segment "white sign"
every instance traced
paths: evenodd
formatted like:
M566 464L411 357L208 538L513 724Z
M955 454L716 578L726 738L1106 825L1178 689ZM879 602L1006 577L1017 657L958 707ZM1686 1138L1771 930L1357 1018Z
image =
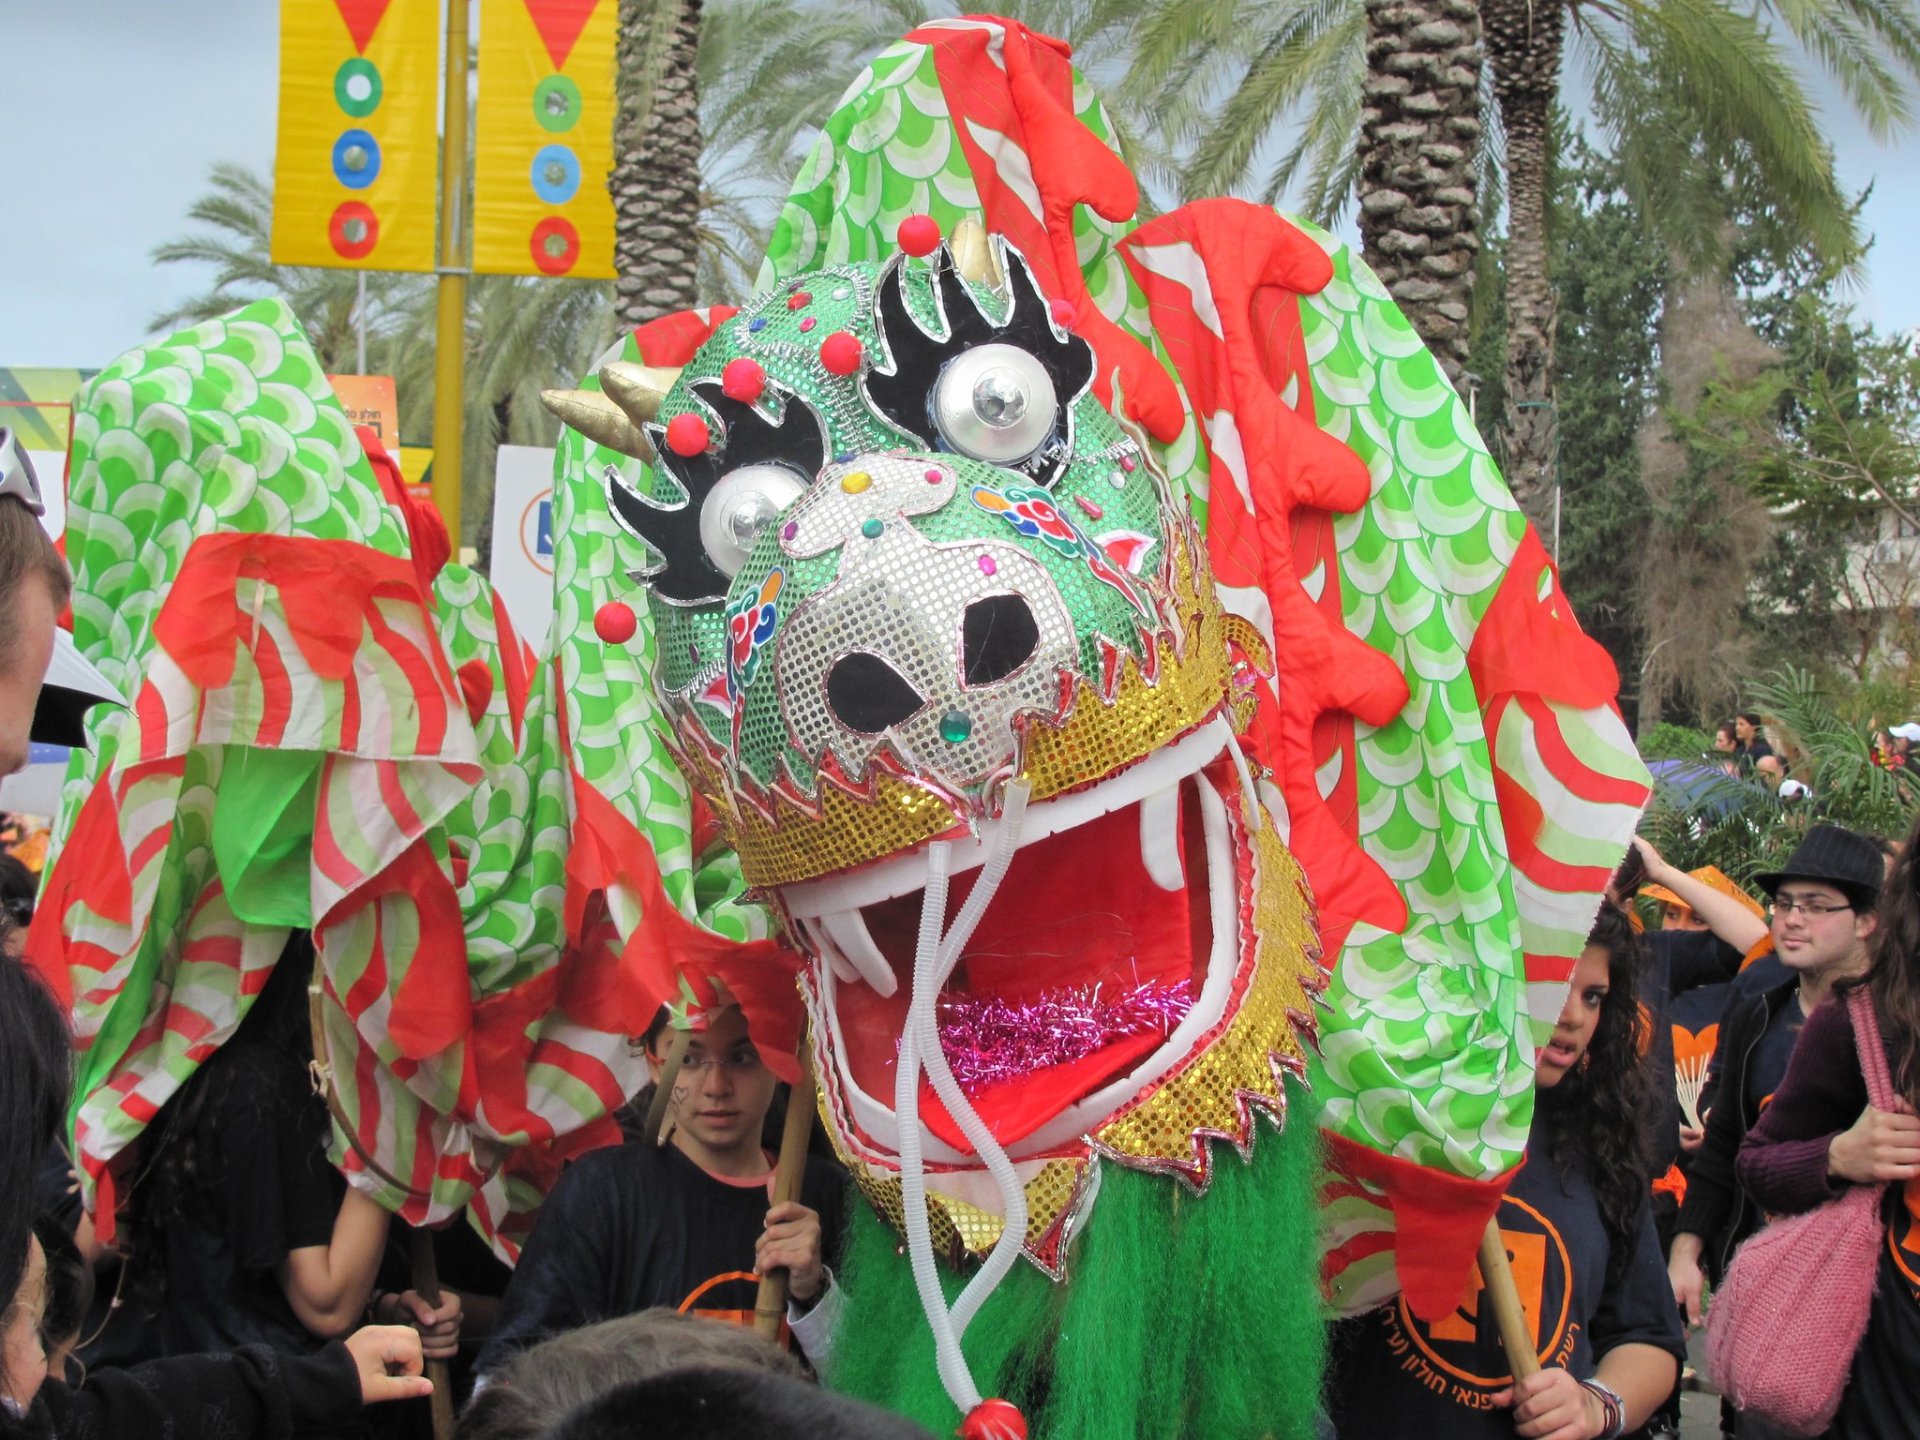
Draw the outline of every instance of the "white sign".
M541 447L502 445L498 450L494 497L493 539L490 578L521 638L539 654L546 655L553 612L553 449Z
M64 452L26 451L40 488L45 511L42 521L43 527L57 539L63 534L66 508L65 477L66 456Z

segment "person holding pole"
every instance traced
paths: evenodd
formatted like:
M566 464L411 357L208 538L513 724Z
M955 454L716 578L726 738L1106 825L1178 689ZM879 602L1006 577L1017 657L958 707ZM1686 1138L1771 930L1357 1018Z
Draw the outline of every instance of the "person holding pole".
M816 1366L823 1362L840 1299L830 1268L845 1217L845 1176L828 1161L808 1156L798 1200L770 1204L775 1165L761 1138L777 1082L750 1039L742 1011L732 1005L694 1018L677 1074L667 1078L666 1013L648 1030L647 1050L657 1080L666 1085L665 1128L657 1139L645 1136L583 1156L564 1173L538 1215L477 1368L489 1377L520 1349L565 1331L658 1306L751 1325L760 1275L782 1269L788 1276L786 1316L793 1337Z
M1682 1330L1668 1293L1649 1209L1644 1112L1649 1091L1641 1047L1644 1023L1636 995L1640 945L1625 914L1606 904L1589 935L1551 1039L1537 1059L1535 1117L1525 1159L1495 1216L1507 1264L1487 1267L1510 1272L1533 1353L1510 1361L1491 1293L1495 1282L1477 1272L1455 1311L1434 1321L1414 1317L1403 1299L1335 1325L1326 1402L1338 1436L1422 1435L1432 1440L1519 1435L1534 1440L1594 1440L1626 1434L1645 1424L1672 1388L1684 1350Z

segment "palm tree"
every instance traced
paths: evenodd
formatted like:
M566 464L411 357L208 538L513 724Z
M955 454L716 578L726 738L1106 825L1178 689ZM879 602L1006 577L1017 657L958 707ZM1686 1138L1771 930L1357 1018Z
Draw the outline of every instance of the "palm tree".
M277 265L269 256L272 203L272 185L242 165L217 162L210 171L210 190L191 205L186 218L208 228L159 245L151 255L156 262L212 265L213 285L153 317L149 327L158 334L226 313L261 297L276 296L286 299L307 329L309 339L329 374L355 370L358 319L365 318L371 355L379 351L431 287L425 277L379 272L366 272L367 316L359 317L357 272L344 269Z
M697 298L698 246L694 234L701 208L701 160L703 148L697 68L703 0L619 0L617 57L619 101L611 191L615 207L616 308L622 324L631 327L670 311L693 307Z
M1365 0L1367 73L1357 153L1363 255L1439 359L1457 385L1467 359L1479 236L1477 165L1481 137L1479 19L1473 0Z
M1658 230L1649 238L1695 269L1716 261L1725 232L1727 174L1754 176L1781 225L1799 242L1838 267L1857 260L1860 238L1795 62L1803 55L1827 73L1873 134L1885 139L1907 124L1912 81L1920 75L1920 22L1908 0L1482 0L1478 5L1497 115L1481 114L1481 212L1493 213L1485 181L1502 132L1509 207L1507 475L1522 503L1543 524L1551 511L1553 439L1551 368L1554 302L1544 247L1546 118L1560 100L1563 47L1590 91L1586 108L1620 165L1629 197ZM1466 79L1470 45L1427 24L1457 17L1431 0L1185 0L1145 29L1133 72L1141 103L1178 129L1188 192L1251 194L1270 201L1301 180L1308 215L1331 219L1358 188L1363 227L1372 213L1452 223L1471 231L1472 206L1417 206L1405 184L1420 160L1452 162L1450 150L1421 156L1428 117L1467 141L1473 128L1433 83ZM1439 331L1420 306L1464 303L1461 295L1431 296L1417 285L1401 299L1426 334ZM1386 249L1387 231L1370 242L1369 261L1403 279L1406 240L1397 255ZM1283 130L1298 116L1299 131L1289 144ZM1446 185L1454 200L1469 186Z
M558 426L537 401L540 388L571 385L605 348L614 334L611 286L601 282L506 276L473 276L469 288L464 445L471 473L491 478L499 443L553 444ZM188 217L207 228L155 248L156 261L214 265L214 284L153 319L156 332L215 316L270 294L284 298L302 322L322 364L330 374L355 371L357 271L283 266L271 262L268 247L273 192L269 183L240 165L218 164L210 174L211 191L192 205ZM367 272L367 369L396 378L402 439L424 439L430 430L434 382L435 306L431 277ZM484 536L491 509L491 484L470 485L464 498L463 536Z

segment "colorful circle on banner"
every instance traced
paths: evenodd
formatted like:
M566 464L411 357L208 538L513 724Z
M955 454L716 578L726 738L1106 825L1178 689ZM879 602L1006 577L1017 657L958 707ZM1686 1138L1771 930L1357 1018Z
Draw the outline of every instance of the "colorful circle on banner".
M362 55L350 58L341 65L334 78L334 94L340 109L353 118L364 118L372 114L380 104L383 93L383 85L379 69Z
M520 542L527 560L542 574L552 576L554 567L554 551L552 533L553 492L550 487L536 495L523 510L519 527Z
M536 120L549 133L564 133L576 125L580 117L583 103L581 93L576 83L564 76L555 74L547 77L536 86L533 97L533 107Z
M530 177L534 191L543 202L553 205L563 205L572 199L579 189L581 174L580 162L574 152L566 145L553 143L536 152L532 163Z
M362 259L372 252L378 240L378 219L372 208L361 201L347 201L338 206L330 218L328 226L329 239L334 251L344 258L352 260Z
M336 141L332 153L332 168L339 182L350 189L364 189L373 183L379 173L381 158L378 142L369 132L359 129L345 131Z
M555 276L566 274L579 260L581 244L576 228L562 216L547 216L537 223L530 235L530 249L533 262L542 273Z

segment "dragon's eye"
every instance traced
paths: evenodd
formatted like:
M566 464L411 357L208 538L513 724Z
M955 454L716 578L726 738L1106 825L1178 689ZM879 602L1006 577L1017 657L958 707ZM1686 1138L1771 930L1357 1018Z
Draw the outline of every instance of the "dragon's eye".
M783 464L761 463L742 466L728 472L714 485L701 505L699 525L700 538L710 562L729 579L739 571L759 534L804 493L806 486L800 476Z
M932 418L943 440L961 454L994 464L1011 464L1029 458L1054 432L1059 407L1053 382L1041 360L1016 345L992 342L969 349L945 364L936 382L930 404Z

